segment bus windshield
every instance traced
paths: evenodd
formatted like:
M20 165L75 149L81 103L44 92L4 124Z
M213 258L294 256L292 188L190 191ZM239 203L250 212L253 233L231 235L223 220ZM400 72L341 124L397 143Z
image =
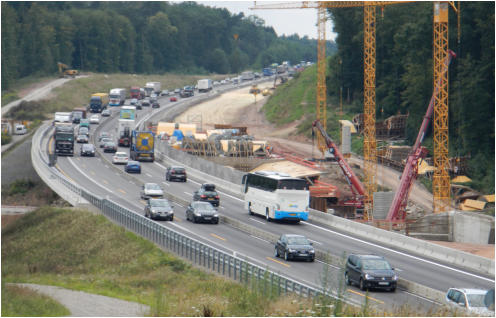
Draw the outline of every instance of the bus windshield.
M306 181L304 180L291 179L289 180L282 180L278 181L277 189L298 190L308 190L308 186Z

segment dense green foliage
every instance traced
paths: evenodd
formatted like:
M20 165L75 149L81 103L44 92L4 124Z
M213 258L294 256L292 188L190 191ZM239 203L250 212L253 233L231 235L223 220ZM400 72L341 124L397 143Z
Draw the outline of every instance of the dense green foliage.
M487 193L494 192L494 84L494 2L461 2L461 36L459 45L457 41L457 17L450 8L449 27L449 48L456 52L458 56L450 66L449 116L450 156L459 156L470 155L471 176L477 188ZM433 7L432 2L424 2L391 6L385 7L383 19L378 8L377 15L376 51L377 57L376 80L376 90L377 118L386 118L399 112L410 114L408 122L407 133L410 144L414 141L432 94L433 81L432 77ZM339 96L339 87L343 86L345 94L350 91L350 103L362 105L363 99L363 10L359 8L330 10L335 32L339 33L336 41L339 49L337 54L331 58L328 85L329 94ZM432 138L430 130L428 138Z
M58 61L83 71L137 73L153 73L158 74L171 71L193 73L235 73L250 67L260 68L274 62L280 63L286 59L296 64L301 60L316 61L316 40L311 40L306 37L300 39L297 35L278 38L272 27L264 27L264 21L254 16L245 17L242 13L233 15L228 10L209 7L192 2L173 3L167 2L112 2L2 2L2 92L10 87L16 79L35 74L52 74L56 72Z

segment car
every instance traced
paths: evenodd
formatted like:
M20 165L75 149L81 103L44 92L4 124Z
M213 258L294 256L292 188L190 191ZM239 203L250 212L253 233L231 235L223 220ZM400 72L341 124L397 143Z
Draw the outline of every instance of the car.
M345 267L344 276L345 283L348 285L357 284L361 290L365 290L371 288L385 289L393 292L396 290L398 277L389 263L384 257L376 255L358 254L350 254L347 259Z
M145 99L141 101L141 106L150 106L150 101L149 99Z
M299 259L304 259L308 261L313 262L315 258L315 251L312 244L306 237L302 235L292 234L282 234L278 240L275 245L274 257L284 257L285 261Z
M117 144L113 141L108 141L104 143L103 148L104 152L107 153L107 152L111 153L115 153L117 150Z
M186 219L192 221L193 223L202 222L207 222L215 224L219 224L219 215L217 210L208 202L194 201L187 207L186 212Z
M134 98L130 100L130 105L134 105L134 106L138 104L138 99Z
M446 294L446 298L445 299L448 305L458 309L459 308L467 311L471 314L482 316L494 316L495 312L487 307L486 301L485 303L486 296L489 291L484 289L468 288L449 288Z
M184 167L174 166L170 166L172 167L167 167L166 171L165 176L166 181L179 180L185 182L187 181L187 176L186 171Z
M254 73L254 78L260 78L261 76L261 74L257 72Z
M152 199L154 198L148 200L145 206L144 211L145 217L148 217L152 219L163 219L173 221L174 216L174 212L173 207L167 199Z
M126 152L115 152L112 158L112 163L115 164L126 164L128 161L128 156Z
M92 115L90 118L90 124L99 124L100 119L98 115L94 114L96 115Z
M160 103L159 105L158 101L154 101L152 104L152 108L160 108Z
M109 138L111 137L110 133L106 132L107 131L104 131L100 132L98 141L100 141L104 138Z
M112 115L110 114L112 114L110 109L104 109L101 114L103 117L108 117Z
M88 143L89 140L88 135L84 134L79 134L81 135L78 135L76 139L77 143Z
M88 119L81 118L83 119L80 119L79 127L88 127L86 128L90 129L90 120Z
M141 166L139 162L137 161L128 161L125 167L125 172L132 173L132 172L137 173L141 173Z
M138 101L137 105L136 103L136 108L137 110L141 110L142 108L142 101Z
M100 137L102 138L98 141L100 142L99 147L102 148L104 147L105 143L110 142L112 142L112 139L108 137Z
M181 90L178 88L177 87L174 91L175 94L179 94Z
M160 96L168 96L169 95L169 91L167 90L162 90L162 93L161 91Z
M221 83L218 81L214 81L213 84L215 86L217 86Z
M76 124L79 124L81 119L83 118L83 113L80 111L75 111L73 112L72 113L72 122Z
M90 156L94 157L95 155L95 146L92 144L88 143L83 145L82 146L80 150L80 155L83 156Z
M149 100L150 98L150 102L156 101L158 97L157 94L153 93L152 95L151 93Z
M223 85L227 83L225 80L221 80L220 84L221 83Z
M162 198L164 195L163 189L157 184L155 183L145 183L142 187L140 194L141 199L148 200L146 199L155 198Z
M89 128L83 126L79 126L78 133L78 135L84 135L89 136Z
M218 207L220 203L220 198L218 194L215 189L215 185L213 184L202 184L201 188L193 193L193 201L203 201L208 202L214 206L214 207Z
M177 97L173 96L172 97L171 96L169 100L171 101L169 102L177 102Z

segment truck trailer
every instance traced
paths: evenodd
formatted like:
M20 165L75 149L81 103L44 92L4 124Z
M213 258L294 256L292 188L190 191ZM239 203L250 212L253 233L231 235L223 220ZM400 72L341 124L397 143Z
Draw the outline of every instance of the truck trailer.
M150 96L153 93L158 94L156 95L160 94L161 90L161 83L159 82L147 82L144 89L145 89L146 95L146 96Z
M92 95L90 99L90 111L93 113L100 113L105 109L107 108L109 102L109 98L107 93L96 93Z
M211 79L202 79L200 80L199 80L197 85L199 93L200 92L207 92L213 89L213 83Z
M131 141L130 156L131 160L144 161L149 161L154 162L154 135L152 131L139 131L133 130L131 134Z
M111 89L109 93L109 106L120 106L124 104L125 103L126 95L126 90L123 88L113 88L115 89Z

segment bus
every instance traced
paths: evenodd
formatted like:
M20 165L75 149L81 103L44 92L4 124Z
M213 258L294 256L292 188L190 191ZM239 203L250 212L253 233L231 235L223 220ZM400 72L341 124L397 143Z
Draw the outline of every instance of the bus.
M265 217L267 221L276 220L290 220L298 222L302 220L307 220L309 213L309 201L310 197L309 186L307 180L291 177L287 174L273 171L257 171L243 176L242 182L245 195L245 207L251 215L257 214Z

